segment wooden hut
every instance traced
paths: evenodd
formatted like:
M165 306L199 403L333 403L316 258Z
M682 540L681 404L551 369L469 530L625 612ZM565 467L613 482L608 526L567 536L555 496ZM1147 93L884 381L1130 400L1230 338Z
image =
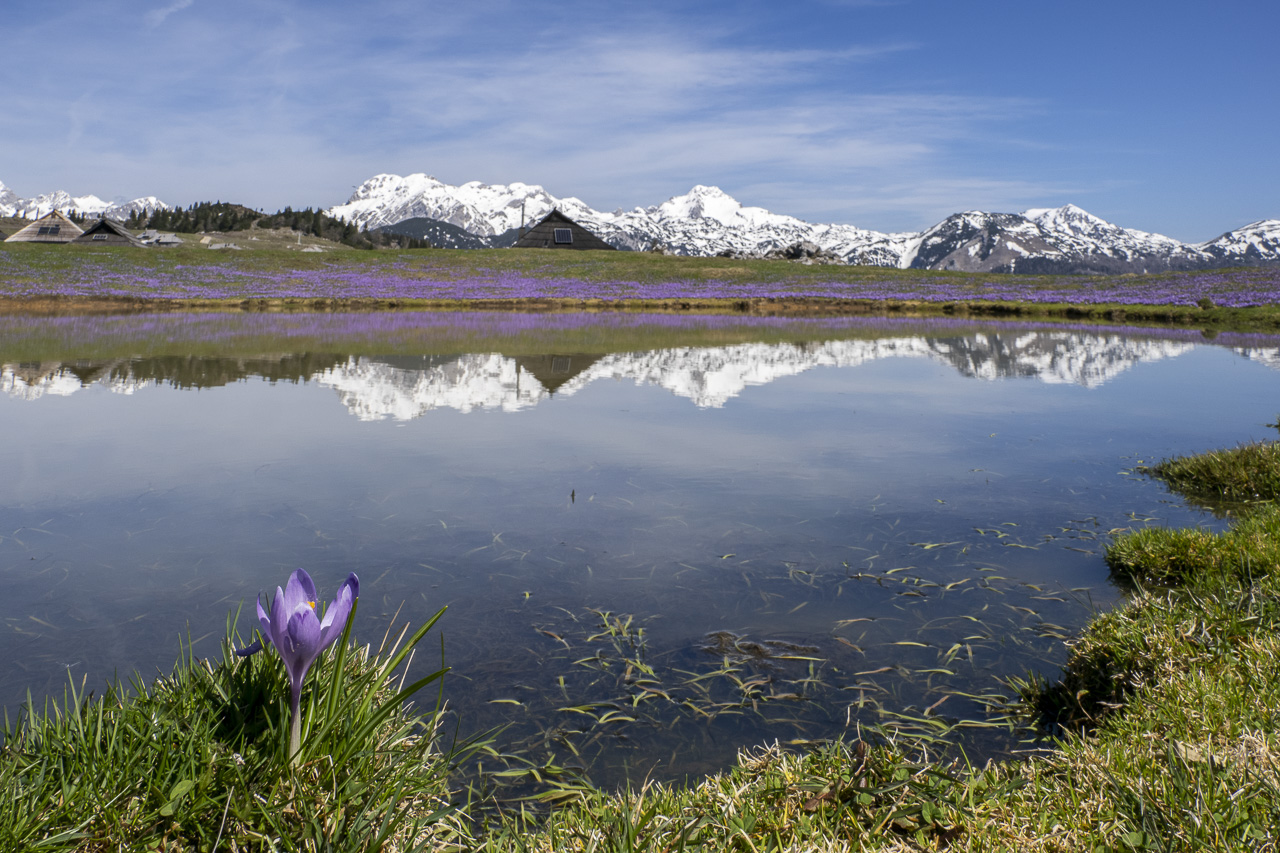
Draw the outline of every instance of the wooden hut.
M544 248L590 250L615 250L613 247L554 208L547 216L526 231L514 244L514 248Z
M69 243L82 234L83 230L63 214L54 210L8 237L5 242Z
M78 244L105 245L126 245L143 247L144 243L123 227L123 225L115 220L104 217L96 222L71 242Z

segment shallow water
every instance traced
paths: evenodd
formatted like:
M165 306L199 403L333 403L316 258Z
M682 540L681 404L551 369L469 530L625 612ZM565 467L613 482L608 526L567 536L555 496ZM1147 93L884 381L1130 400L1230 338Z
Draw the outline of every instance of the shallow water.
M1064 639L1117 597L1101 555L1111 532L1144 524L1217 524L1133 470L1143 462L1271 437L1280 401L1280 339L1147 330L881 320L799 321L654 317L469 315L246 315L0 320L0 460L0 568L7 592L0 607L9 653L0 665L0 700L11 712L27 697L59 696L69 676L99 687L115 673L167 671L188 634L201 654L214 654L229 613L303 565L326 596L353 569L362 580L357 636L377 643L393 616L418 623L442 606L447 700L463 734L508 725L498 743L533 762L580 766L601 784L646 776L671 778L723 768L743 745L825 738L871 722L936 733L951 725L978 755L1016 748L1016 736L990 728L979 696L1003 690L998 679L1032 670L1052 676L1065 659Z

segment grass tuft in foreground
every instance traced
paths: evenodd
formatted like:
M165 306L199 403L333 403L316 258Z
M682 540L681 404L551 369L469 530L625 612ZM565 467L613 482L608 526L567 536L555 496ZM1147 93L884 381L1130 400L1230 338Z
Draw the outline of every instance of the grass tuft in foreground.
M405 703L408 694L441 677L442 669L406 687L401 669L434 619L409 637L385 638L379 650L348 647L348 636L315 666L304 702L306 730L297 767L288 762L289 690L283 666L273 655L236 659L228 638L219 664L196 658L187 650L171 675L148 685L136 676L129 685L113 684L97 699L71 684L62 703L25 711L16 723L6 719L0 759L0 850L407 850L465 837L449 803L448 777L455 754L440 746L434 710L424 714Z
M858 741L829 743L801 756L783 751L777 745L741 752L736 768L688 788L649 783L636 792L609 795L596 793L556 812L533 828L527 815L512 815L486 838L483 851L785 850L844 850L872 843L931 848L949 844L972 817L972 803L986 795L987 778L959 772L958 768L905 757L903 752Z

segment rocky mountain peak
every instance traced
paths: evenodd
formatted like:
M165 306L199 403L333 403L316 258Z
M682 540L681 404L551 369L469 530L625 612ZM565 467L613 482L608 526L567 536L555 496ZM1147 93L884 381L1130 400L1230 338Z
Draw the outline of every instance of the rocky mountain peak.
M496 245L522 223L533 222L555 207L617 248L639 250L656 247L668 253L700 256L765 257L801 243L814 244L822 254L852 264L984 272L1073 273L1123 273L1202 268L1240 263L1280 263L1280 233L1260 222L1251 237L1241 228L1203 246L1191 246L1163 236L1117 226L1072 204L1010 213L970 210L952 215L922 232L890 234L837 224L816 224L743 204L716 186L699 185L656 206L601 213L575 198L556 198L540 186L523 184L492 185L473 182L455 188L421 175L403 179L383 175L328 213L370 227L395 228L396 223L420 216L465 230L483 245ZM411 193L402 190L416 179L420 183Z

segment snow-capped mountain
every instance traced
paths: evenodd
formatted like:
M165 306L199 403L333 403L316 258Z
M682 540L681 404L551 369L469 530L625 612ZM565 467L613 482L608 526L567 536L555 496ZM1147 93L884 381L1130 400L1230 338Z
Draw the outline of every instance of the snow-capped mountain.
M356 224L363 229L371 229L415 218L433 219L460 227L477 236L492 237L522 226L522 214L529 221L536 221L556 206L574 219L591 211L584 203L574 198L557 199L549 195L542 187L516 183L508 185L490 185L472 182L457 186L445 184L428 175L419 173L404 177L393 175L378 175L359 186L347 203L330 209L325 213Z
M1234 265L1252 265L1273 262L1280 254L1280 220L1270 219L1256 222L1226 233L1213 240L1200 244L1195 248L1221 262L1229 262Z
M0 364L0 394L32 401L46 395L68 395L89 387L105 388L122 395L165 383L183 387L216 386L258 375L271 381L283 375L333 389L344 407L361 420L412 420L438 409L520 411L538 406L557 396L571 396L598 382L631 382L640 386L659 387L702 408L720 408L752 386L764 385L820 367L853 367L885 358L927 358L976 380L1033 379L1050 384L1073 384L1090 388L1101 386L1138 364L1177 357L1205 344L1180 340L1140 339L1119 334L1029 330L958 335L901 335L868 340L839 340L804 343L752 343L715 347L685 347L585 356L536 357L481 353L450 356L348 357L311 363L292 357L270 357L227 363L216 360L183 360L176 376L173 362L124 359L101 363ZM1280 370L1280 350L1263 346L1232 349L1240 356Z
M313 377L318 384L333 388L349 411L362 420L411 420L438 409L521 411L549 401L554 396L571 396L600 381L631 382L638 386L660 387L700 408L720 408L750 387L764 385L820 367L853 367L886 358L927 358L951 367L963 375L983 382L1023 377L1051 384L1074 384L1091 388L1101 386L1138 364L1176 357L1194 349L1196 344L1181 341L1133 339L1120 335L1030 331L1019 334L981 334L970 337L909 336L862 340L770 344L757 343L715 347L689 347L611 354L595 359L581 359L581 369L562 380L553 391L519 359L491 353L461 355L451 359L431 359L429 364L415 365L393 359L354 357ZM1271 365L1277 350L1256 349L1239 354Z
M1117 273L1208 267L1210 258L1196 248L1164 236L1116 226L1071 204L1060 208L1028 210L1020 214L991 213L972 211L953 215L908 241L897 265L901 267L986 272L1062 273L1070 272Z
M171 206L153 196L142 197L128 201L120 200L108 202L94 195L73 196L63 190L23 199L0 181L0 216L38 219L54 210L95 218L104 216L123 221L136 212L151 213L158 209L169 210Z
M314 378L319 385L333 388L349 411L362 420L412 420L433 409L448 408L463 412L487 408L513 412L534 405L549 395L545 388L512 359L498 354L472 354L446 360L430 359L417 366L364 357L351 357L345 364L337 365Z
M68 396L90 386L107 388L113 393L129 395L140 389L156 384L154 380L116 374L112 369L117 363L101 365L88 376L76 371L75 366L54 362L43 364L0 364L0 393L19 399L36 400L46 395L57 396Z
M802 220L743 205L716 187L696 186L689 192L652 207L608 213L594 210L577 198L553 196L540 186L520 183L493 185L472 182L453 187L425 174L402 176L383 174L362 183L347 202L324 211L329 215L355 223L365 229L384 228L409 220L429 219L459 227L482 240L472 245L509 245L522 224L532 225L556 208L618 248L641 251L657 246L672 254L711 255L727 252L757 254L821 236L823 248L834 248L842 257L852 251L890 240L894 236L845 225L813 225ZM429 233L422 225L414 236ZM452 236L448 244L463 245Z
M920 233L885 233L840 224L816 224L742 204L716 187L700 186L655 206L610 212L596 211L577 198L557 198L540 186L518 183L496 186L474 182L455 187L423 174L400 176L382 174L363 183L347 202L325 212L368 228L394 229L404 220L415 219L415 236L440 235L442 245L465 247L510 245L521 223L533 224L555 207L618 248L637 251L656 247L670 253L703 256L726 254L757 256L801 242L810 242L847 263L890 267L992 272L1066 273L1072 272L1117 273L1280 263L1280 220L1263 220L1202 244L1185 244L1171 238L1115 225L1070 204L1057 208L1010 213L959 212ZM432 220L466 232L432 230Z

